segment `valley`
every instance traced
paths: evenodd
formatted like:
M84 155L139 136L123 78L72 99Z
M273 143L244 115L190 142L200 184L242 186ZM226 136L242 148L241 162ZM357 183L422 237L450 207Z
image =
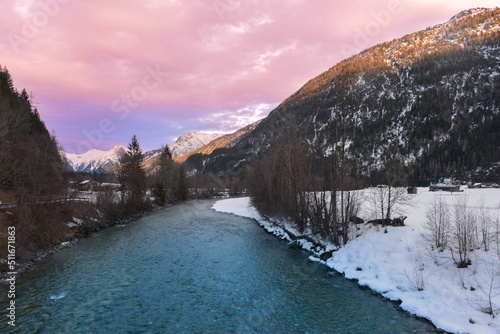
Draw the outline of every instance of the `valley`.
M13 56L6 51L7 66L0 67L0 275L10 290L0 289L4 321L0 328L22 332L273 332L416 332L497 333L500 329L500 8L477 7L453 12L446 20L434 21L455 7L441 0L434 11L428 3L403 3L397 16L383 0L348 10L337 4L256 2L208 6L206 2L119 3L128 13L108 2L102 10L89 3L66 4L53 0L40 4L19 2L5 7L13 18L25 17L21 39L9 30L0 47L27 39L27 51ZM371 28L381 32L366 35L368 48L339 59L338 53L347 39ZM29 39L24 36L33 13L48 20ZM405 19L433 25L416 30ZM88 138L99 126L99 141ZM81 16L86 29L75 27ZM96 24L102 31L87 34ZM71 12L75 22L64 19Z

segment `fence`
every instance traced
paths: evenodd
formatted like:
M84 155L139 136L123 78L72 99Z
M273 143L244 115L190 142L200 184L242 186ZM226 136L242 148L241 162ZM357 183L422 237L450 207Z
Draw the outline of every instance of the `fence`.
M43 204L56 203L77 202L83 202L90 203L90 199L86 198L56 198L54 199L50 199L38 200L34 202L27 202L27 204ZM0 203L0 210L11 209L17 207L18 203L16 202L12 202L10 203Z

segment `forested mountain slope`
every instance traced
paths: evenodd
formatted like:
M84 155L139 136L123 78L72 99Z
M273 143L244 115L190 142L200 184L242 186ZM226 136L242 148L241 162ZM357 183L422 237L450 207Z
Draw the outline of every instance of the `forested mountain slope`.
M184 162L193 155L198 155L190 159L193 161L200 158L203 159L203 155L211 154L214 150L234 146L240 140L242 136L254 130L261 120L258 121L246 126L245 127L234 132L233 133L224 135L212 141L206 145L196 150L189 153L176 158L175 160L180 163Z
M37 109L32 106L31 98L24 89L20 94L14 87L12 79L7 69L3 68L0 72L0 191L15 194L16 200L21 201L42 196L53 195L66 190L63 184L63 175L65 168L58 151L56 140L48 131L44 123L40 118Z
M277 138L286 132L298 137L313 151L329 155L341 129L346 139L347 153L354 163L356 172L366 177L383 168L383 162L387 156L398 159L407 166L413 183L423 183L442 177L457 176L466 178L479 170L486 171L500 161L500 43L500 9L481 9L462 12L446 23L375 46L341 62L309 82L282 103L248 135L231 148L217 150L212 154L196 161L196 168L205 172L216 172L238 169L242 160L253 161ZM485 178L496 177L489 173Z

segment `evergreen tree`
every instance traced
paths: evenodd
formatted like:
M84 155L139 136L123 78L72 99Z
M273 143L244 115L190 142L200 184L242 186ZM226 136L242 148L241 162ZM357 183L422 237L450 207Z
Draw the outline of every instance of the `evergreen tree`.
M57 143L55 136L51 136L37 111L32 106L30 97L24 89L20 95L13 86L12 79L7 69L0 67L0 142L2 146L0 153L0 187L14 192L17 202L23 202L36 201L35 197L58 195L65 191L64 174L66 170L58 151Z
M121 164L118 171L119 179L124 190L130 191L131 201L137 203L143 202L142 201L145 190L146 180L146 176L144 168L142 164L143 162L144 156L137 139L136 135L134 135L129 145L126 153L122 158L120 162ZM124 199L122 195L122 200Z
M175 197L177 201L183 201L188 200L189 191L187 182L187 178L186 173L184 167L180 166L178 171L178 175L175 186Z
M59 152L56 138L49 133L36 110L32 106L32 101L24 89L21 94L14 88L12 80L7 68L0 69L0 200L6 200L4 196L18 203L9 220L9 224L13 224L16 228L16 261L31 260L42 247L49 247L63 238L66 232L64 218L60 216L58 210L54 210L55 204L48 203L40 204L38 202L52 198L59 198L66 195L67 191L66 175L67 171ZM0 249L7 249L6 238L0 241ZM0 264L0 271L5 272L8 266ZM0 256L5 257L6 253L0 251ZM64 211L69 208L65 206Z
M153 194L155 197L156 204L163 206L166 202L166 192L164 187L163 184L159 183L157 183L156 186L153 191Z
M170 185L171 181L170 172L172 170L174 163L172 157L172 155L168 146L165 146L162 150L162 151L159 164L160 164L158 174L159 172L159 180L162 185L166 188L168 188L172 185Z
M172 161L173 158L169 148L168 146L164 146L162 150L161 159L164 159L166 161Z

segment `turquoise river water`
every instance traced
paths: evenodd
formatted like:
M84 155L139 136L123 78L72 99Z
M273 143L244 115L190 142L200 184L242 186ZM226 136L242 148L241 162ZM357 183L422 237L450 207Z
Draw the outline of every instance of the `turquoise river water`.
M211 210L214 201L195 201L176 206L151 214L125 226L117 226L101 231L44 261L33 271L19 278L16 283L16 327L8 326L7 310L8 302L6 286L0 287L1 322L0 332L27 333L430 333L435 329L429 324L399 311L395 306L339 275L330 273L325 266L307 261L308 254L300 250L287 248L286 243L268 234L252 220Z

